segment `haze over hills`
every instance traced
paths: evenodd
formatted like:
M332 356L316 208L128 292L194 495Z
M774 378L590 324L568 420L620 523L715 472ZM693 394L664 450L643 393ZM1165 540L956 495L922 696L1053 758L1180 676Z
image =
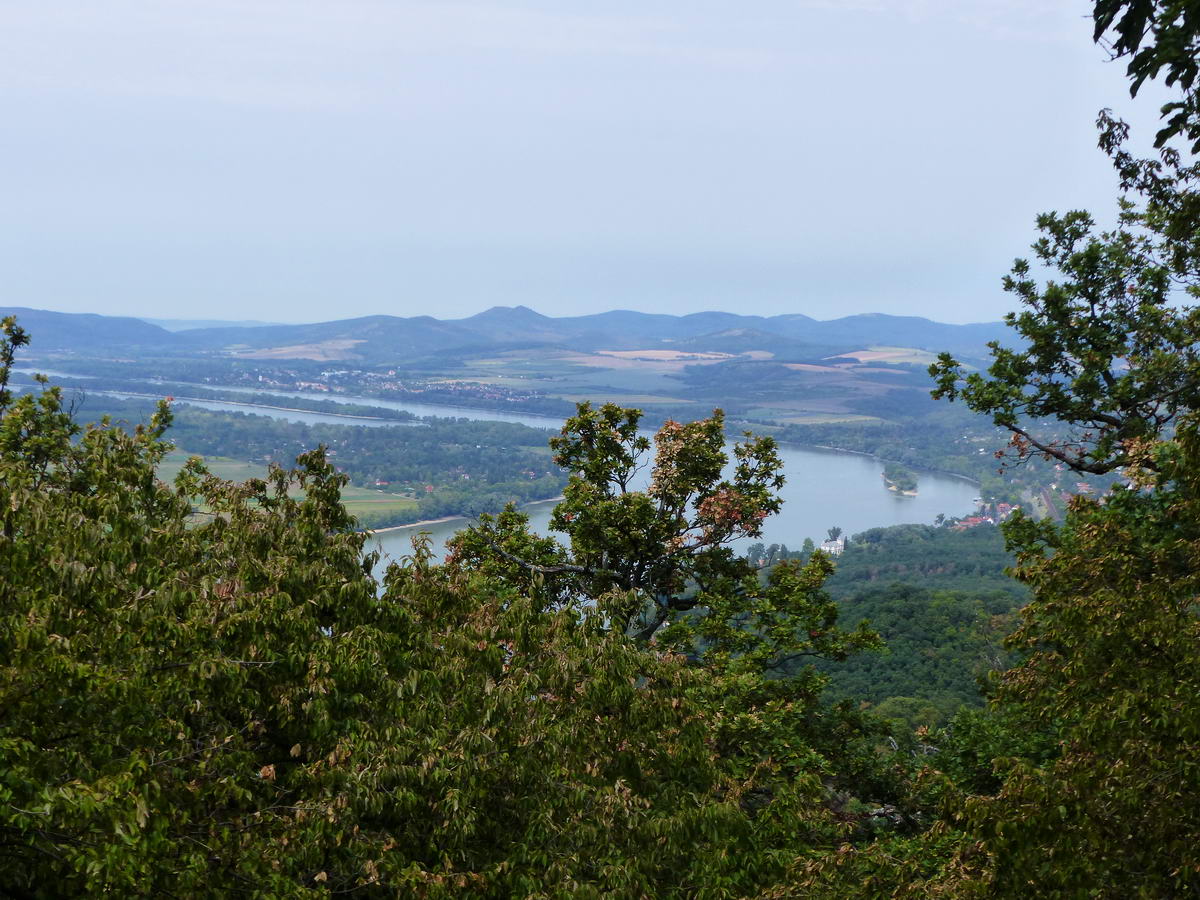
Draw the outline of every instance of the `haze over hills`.
M160 327L136 318L106 316L95 314L71 314L20 307L0 307L0 317L16 316L18 324L32 337L31 351L36 353L51 350L90 351L103 347L122 348L154 345L160 342L168 344L172 341L171 334Z
M987 341L1008 339L1010 330L1000 322L959 325L940 323L918 317L867 314L822 321L798 313L768 317L711 311L679 316L618 310L587 316L550 317L523 306L495 307L465 319L441 320L428 316L402 317L383 315L296 325L250 323L175 330L183 322L156 320L172 326L172 330L145 320L0 307L0 316L13 314L34 337L32 352L96 353L136 351L149 355L335 360L371 365L443 354L556 347L575 350L651 350L743 354L755 351L783 360L803 361L880 345L909 347L932 352L947 350L973 359L985 355Z
M209 328L240 327L259 327L279 324L281 323L256 320L229 320L195 319L147 318L143 318L142 321L161 327L169 331L176 332L186 330Z

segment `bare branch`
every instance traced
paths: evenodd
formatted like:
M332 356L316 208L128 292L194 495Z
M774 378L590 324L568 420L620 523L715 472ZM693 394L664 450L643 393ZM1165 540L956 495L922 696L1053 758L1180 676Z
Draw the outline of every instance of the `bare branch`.
M1084 460L1082 456L1070 454L1052 444L1048 444L1039 440L1028 431L1010 422L1004 426L1025 439L1040 452L1060 461L1075 470L1097 475L1105 474L1124 465L1126 459L1122 456L1109 461L1089 463Z
M617 573L603 569L595 569L583 566L566 564L554 566L547 566L535 564L521 558L505 550L489 537L480 533L487 544L501 557L529 571L541 574L581 574L586 575L607 574L615 577Z

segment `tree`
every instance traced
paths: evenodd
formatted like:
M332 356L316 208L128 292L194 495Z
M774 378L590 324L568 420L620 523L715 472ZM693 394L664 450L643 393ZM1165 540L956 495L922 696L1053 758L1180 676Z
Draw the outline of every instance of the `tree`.
M1156 137L1156 146L1162 146L1175 136L1182 135L1193 142L1192 152L1200 152L1200 107L1197 103L1197 76L1200 72L1200 16L1194 4L1185 0L1096 0L1093 13L1095 42L1108 45L1114 58L1128 58L1127 74L1130 79L1130 94L1135 97L1146 81L1164 75L1165 85L1179 89L1180 97L1161 108L1166 124Z
M1200 609L1200 417L1188 412L1174 435L1159 442L1157 470L1135 488L1118 488L1104 501L1075 497L1062 526L1017 517L1004 526L1009 543L1019 551L1016 573L1034 595L1021 612L1021 624L1007 644L1023 661L997 676L989 709L957 718L952 732L938 736L923 782L933 789L944 819L916 841L892 836L848 852L835 862L824 856L793 876L806 896L835 896L852 888L862 897L1191 897L1200 894L1200 834L1190 813L1200 802Z
M944 352L929 371L938 383L933 396L962 401L1012 433L1011 447L1019 461L1037 454L1087 473L1102 474L1124 467L1155 464L1144 447L1176 423L1180 414L1193 406L1200 395L1200 309L1176 306L1170 269L1161 261L1162 242L1125 227L1096 235L1091 217L1084 212L1039 215L1038 224L1045 236L1033 246L1039 261L1060 271L1065 279L1039 288L1026 262L1018 259L1004 289L1017 295L1026 310L1005 318L1025 342L1018 350L991 343L993 360L987 374L965 373L958 362Z
M645 643L670 622L678 625L669 632L679 642L689 630L702 640L701 646L677 646L698 653L749 652L739 635L753 635L760 647L751 655L768 668L800 655L825 655L836 658L875 642L865 628L847 635L828 623L820 588L829 567L826 559L814 559L804 571L794 566L780 573L763 593L754 567L743 557L735 556L728 545L737 538L759 538L764 518L780 509L781 464L772 438L761 436L733 446L733 470L728 476L723 413L717 409L710 418L686 424L669 421L654 435L654 462L647 459L652 441L639 431L640 411L607 404L597 409L584 402L551 443L557 464L569 470L568 484L551 520L552 528L565 536L568 546L532 534L523 515L511 509L497 518L486 517L451 541L448 566L495 573L541 595L549 607L577 597L598 605L616 628ZM650 466L647 488L635 489L637 475Z
M445 566L451 573L484 572L506 580L546 609L592 608L614 633L650 650L675 651L704 673L691 698L710 712L710 740L724 766L754 786L750 807L761 835L793 833L799 822L813 821L812 796L799 806L791 797L821 769L829 787L848 792L893 790L895 780L874 752L880 726L866 722L851 708L828 709L820 700L829 678L812 667L815 659L840 660L859 650L880 646L878 637L863 624L851 632L837 627L837 607L822 588L833 567L827 555L816 551L805 565L785 559L786 547L766 548L768 564L778 559L763 582L746 557L735 557L727 544L736 537L758 537L764 517L778 508L779 464L771 439L759 438L735 447L732 476L723 478L727 465L722 414L692 424L666 423L655 437L656 457L648 461L650 441L637 430L639 411L583 404L553 442L557 462L569 470L569 483L551 525L567 538L567 546L530 533L526 517L511 509L455 536ZM635 473L649 467L649 487L635 490ZM839 803L826 794L825 805L834 810Z
M1091 216L1082 211L1038 216L1038 227L1044 236L1032 247L1039 262L1060 272L1063 279L1038 286L1026 261L1017 259L1004 287L1019 298L1026 311L1006 317L1026 344L1015 350L992 344L993 362L987 375L969 374L947 353L929 370L939 383L934 396L962 400L1013 433L1012 449L1018 460L1038 453L1082 472L1100 474L1131 465L1155 465L1143 447L1176 425L1181 414L1196 405L1200 376L1196 346L1200 338L1200 311L1177 301L1200 296L1200 195L1195 188L1200 168L1169 142L1180 135L1192 141L1191 153L1200 152L1200 111L1196 92L1200 23L1195 4L1184 0L1096 0L1094 40L1108 44L1115 57L1126 57L1134 96L1147 80L1161 76L1180 96L1162 108L1167 124L1158 135L1159 159L1138 159L1124 149L1129 127L1102 110L1099 120L1101 148L1113 159L1123 190L1118 228L1098 232Z
M1009 643L1025 656L1025 663L1002 675L995 702L1017 713L1032 731L1058 736L1059 752L1051 761L1018 761L1007 770L999 793L966 799L961 816L976 835L982 836L995 860L995 882L1012 895L1033 889L1068 896L1191 896L1200 890L1200 838L1194 822L1179 814L1200 804L1200 643L1200 556L1200 438L1195 415L1188 415L1176 438L1159 446L1160 485L1155 490L1117 490L1105 503L1077 497L1061 530L1022 519L1007 535L1020 550L1019 577L1030 585L1035 598L1023 611L1022 624Z
M348 773L337 748L356 744L341 731L365 713L361 705L387 702L354 672L379 665L374 684L388 684L402 612L380 609L361 542L337 501L340 482L320 453L305 456L295 477L302 499L288 496L288 474L244 485L223 484L192 465L174 490L156 481L153 469L169 447L162 437L171 417L164 404L149 425L129 433L107 422L82 430L71 421L57 388L15 397L6 385L14 352L26 336L7 318L0 339L0 679L0 882L16 896L207 892L215 885L285 894L320 881L359 880L367 853L351 873L333 861L323 819L335 813L333 785ZM193 528L191 512L195 495L215 514ZM279 850L290 842L294 848L284 861Z
M843 534L842 529L838 526L834 526L828 529L827 537L829 541L836 541Z

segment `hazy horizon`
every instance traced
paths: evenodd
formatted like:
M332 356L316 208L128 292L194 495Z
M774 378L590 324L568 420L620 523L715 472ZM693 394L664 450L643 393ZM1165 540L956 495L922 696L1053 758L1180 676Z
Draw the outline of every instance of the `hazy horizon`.
M525 305L551 317L621 309L679 314L715 310L767 316L797 312L823 320L861 313L915 315L950 323L997 321L1014 305L998 286L1014 257L1027 253L1038 212L1088 207L1103 221L1115 211L1116 178L1095 145L1094 116L1104 106L1132 119L1143 137L1154 128L1156 102L1147 96L1132 110L1122 67L1090 42L1089 5L983 0L968 7L945 0L766 0L750 9L712 1L686 5L616 0L598 11L578 2L486 2L189 0L153 5L124 0L102 5L66 0L58 5L0 9L0 102L8 127L0 159L13 177L0 218L0 263L7 273L2 305L152 318L313 322L377 314L463 318L495 306Z
M70 314L94 314L117 317L131 318L165 327L166 324L203 323L170 329L175 331L204 327L260 327L319 324L327 322L351 320L389 314L370 313L325 319L269 320L195 317L180 318L165 316L147 316L97 312L93 310L46 310L52 312L64 312ZM524 305L498 305L464 316L438 316L427 313L416 312L408 316L396 316L402 318L428 316L441 321L460 321L496 309L514 310L522 307L549 318L562 318L610 313L644 313L649 315L660 314L679 317L710 314L729 314L741 316L755 316L760 314L749 312L738 312L726 309L699 309L682 312L657 313L653 311L616 308L589 313L565 313L558 315ZM810 317L817 321L826 322L850 317L878 315L900 316L911 315L906 313L848 313L844 316ZM910 314L917 318L925 318L940 324L981 325L999 323L1002 318L955 323L939 319ZM771 313L763 315L764 318L795 313ZM0 310L7 308L20 308L0 305ZM47 308L24 307L44 310Z

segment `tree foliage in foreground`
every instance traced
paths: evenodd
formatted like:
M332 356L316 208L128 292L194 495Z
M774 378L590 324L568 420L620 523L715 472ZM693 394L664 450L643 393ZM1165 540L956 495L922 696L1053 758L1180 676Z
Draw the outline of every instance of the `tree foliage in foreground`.
M1019 574L1035 594L1011 643L1027 660L1001 677L995 701L1020 715L1029 728L1058 737L1060 753L1047 764L1020 760L1005 764L1003 787L996 795L965 799L959 818L983 838L995 861L996 883L1007 896L1035 890L1047 896L1074 896L1099 890L1108 897L1196 896L1200 891L1200 830L1188 811L1200 807L1200 532L1200 441L1196 416L1189 416L1176 439L1156 448L1163 481L1150 490L1117 490L1105 504L1078 497L1061 530L1021 520L1008 533L1021 555Z
M349 892L385 896L747 896L778 880L795 858L825 851L866 826L845 788L886 791L888 775L876 764L869 727L816 703L821 678L783 684L735 660L755 653L748 643L721 665L700 666L613 629L610 612L567 598L548 605L539 584L433 564L420 546L379 585L370 574L374 560L338 500L343 480L317 450L264 480L227 484L191 463L172 487L155 480L155 466L166 451L167 408L132 434L105 423L81 429L72 422L55 387L13 398L5 378L23 333L7 320L0 346L0 795L0 892L13 896L206 895L298 896ZM819 570L788 571L758 602L782 604L813 593ZM215 515L193 516L198 501Z
M1177 89L1179 96L1165 105L1161 111L1166 123L1156 136L1155 145L1161 147L1178 135L1192 141L1192 153L1200 152L1200 107L1197 96L1197 78L1200 73L1200 11L1192 0L1096 0L1094 7L1094 40L1109 47L1114 58L1126 58L1131 95L1136 96L1145 82L1162 77L1166 85Z
M1128 58L1132 94L1136 94L1146 80L1161 77L1178 95L1161 110L1167 124L1157 137L1158 159L1137 159L1124 146L1130 129L1105 111L1100 114L1101 148L1112 158L1124 191L1117 228L1099 232L1090 214L1082 211L1038 216L1038 228L1044 235L1032 247L1039 262L1062 276L1039 285L1026 261L1018 259L1004 285L1025 307L1006 318L1026 342L1024 350L992 344L993 362L987 374L967 372L947 353L929 370L939 383L934 395L961 400L1012 433L1016 458L1042 455L1079 471L1099 474L1122 468L1155 465L1154 457L1141 449L1175 427L1200 396L1200 308L1185 304L1200 295L1200 170L1193 156L1200 147L1200 108L1197 104L1200 12L1191 0L1097 0L1094 6L1095 39L1107 41L1115 56ZM1176 136L1192 140L1191 153L1170 145Z
M813 657L844 659L849 653L879 645L876 636L864 627L848 633L836 627L836 609L822 588L833 567L820 553L804 566L792 563L776 568L766 587L760 585L756 568L729 547L734 539L760 536L763 520L781 508L782 464L771 437L753 438L726 451L723 414L717 409L711 418L683 424L668 420L653 437L655 452L650 458L651 440L638 430L640 412L607 404L596 410L585 402L551 442L557 464L569 471L568 483L550 526L565 537L565 545L531 533L526 516L511 509L498 518L482 517L479 526L460 533L450 544L449 567L483 569L541 592L549 604L573 600L598 604L615 629L644 642L654 639L679 650L704 656L707 664L770 672ZM637 475L649 467L648 486L638 489Z
M1019 350L992 343L993 361L987 373L967 372L947 353L929 370L939 383L934 396L962 400L1012 433L1012 446L1019 461L1035 454L1065 464L1080 472L1101 474L1136 464L1155 464L1137 449L1174 425L1181 413L1191 408L1200 390L1200 309L1173 304L1175 285L1161 245L1153 236L1128 228L1096 234L1092 218L1085 212L1040 215L1038 225L1045 235L1033 247L1039 262L1062 272L1063 279L1038 286L1025 260L1017 260L1004 288L1017 295L1025 309L1006 318L1027 344Z

